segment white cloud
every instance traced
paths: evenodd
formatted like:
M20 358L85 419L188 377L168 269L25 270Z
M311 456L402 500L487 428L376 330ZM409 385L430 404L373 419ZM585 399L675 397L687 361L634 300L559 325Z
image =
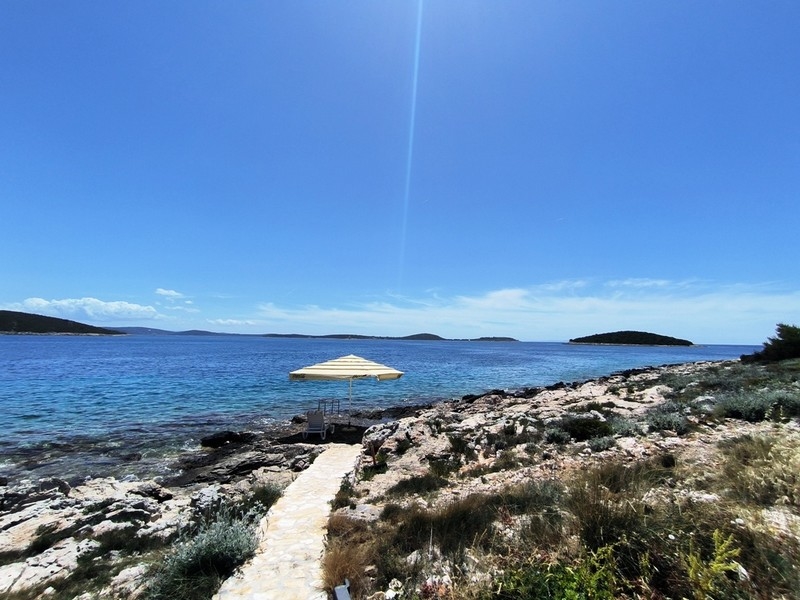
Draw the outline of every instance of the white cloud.
M237 327L244 326L253 326L257 324L256 321L250 320L228 319L209 319L208 323L215 325L226 326L233 326Z
M668 280L647 278L629 278L622 280L613 280L606 283L606 286L616 288L663 288L676 285Z
M175 300L183 298L184 294L174 290L167 289L161 288L157 288L154 292L158 295L163 296L171 300Z
M152 320L161 318L157 310L151 306L147 306L123 301L104 301L94 298L88 297L76 299L58 299L48 300L34 297L27 299L20 303L15 304L13 310L17 310L74 320L94 322L114 322Z
M405 335L421 332L430 332L449 337L476 337L492 335L506 335L525 340L565 340L587 334L625 329L643 330L690 339L698 343L760 343L773 333L776 322L800 322L800 290L783 289L770 285L713 285L709 282L653 280L593 283L585 281L561 282L530 287L495 290L480 295L445 297L439 295L412 299L392 297L390 301L359 304L342 308L317 306L283 307L270 303L259 306L259 315L267 326L282 332L313 333L358 333L382 335Z

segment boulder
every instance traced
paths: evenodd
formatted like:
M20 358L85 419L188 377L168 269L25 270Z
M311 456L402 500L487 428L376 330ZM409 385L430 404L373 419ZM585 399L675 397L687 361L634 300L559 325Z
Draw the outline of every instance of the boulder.
M0 567L0 589L5 593L11 593L42 584L55 579L64 577L73 571L77 566L79 557L98 548L100 543L90 540L84 540L78 541L72 538L67 538L40 554L29 558L22 562L17 562Z
M223 431L201 438L200 443L202 447L213 448L219 448L231 443L250 443L254 441L256 437L254 433L246 432Z

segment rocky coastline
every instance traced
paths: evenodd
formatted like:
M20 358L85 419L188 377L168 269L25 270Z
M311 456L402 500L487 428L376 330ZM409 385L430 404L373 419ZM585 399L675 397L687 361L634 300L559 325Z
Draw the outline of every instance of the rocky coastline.
M554 477L597 461L618 458L634 460L664 451L685 451L704 461L703 450L726 438L773 425L737 422L701 426L689 436L665 429L614 436L607 448L595 448L586 439L541 445L536 458L518 466L501 462L525 444L525 431L530 422L554 423L568 414L602 423L612 413L633 421L669 399L670 388L658 382L665 376L689 378L702 371L727 368L736 361L719 361L636 369L592 380L512 391L499 390L441 403L354 415L350 427L341 426L323 442L317 435L303 439L304 420L297 418L279 432L221 432L204 439L204 449L177 457L173 476L144 481L97 478L74 484L55 478L38 481L0 481L0 596L33 588L46 590L49 583L65 579L78 568L80 557L92 552L108 540L126 533L146 547L148 540L170 540L193 519L224 499L241 498L258 485L286 486L323 451L327 442L362 444L362 465L374 465L379 458L388 468L370 478L356 478L353 484L354 501L339 511L364 519L377 518L387 491L401 480L426 472L431 464L454 459L453 439L464 439L465 451L473 456L469 469L482 469L480 476L460 478L447 494L427 502L444 502L473 493L499 489L523 480ZM136 597L144 585L148 566L145 554L119 552L103 565L116 565L101 592L85 592L80 599ZM797 429L796 421L787 425Z

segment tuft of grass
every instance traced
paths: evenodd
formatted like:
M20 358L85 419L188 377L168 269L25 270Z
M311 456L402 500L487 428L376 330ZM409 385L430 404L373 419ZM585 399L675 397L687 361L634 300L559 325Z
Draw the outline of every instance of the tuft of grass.
M340 488L337 492L332 502L332 510L335 510L349 506L355 509L355 504L354 500L355 494L355 490L352 483L349 478L345 477L342 481Z
M725 458L720 477L722 487L728 490L729 496L739 501L760 506L772 506L778 503L793 506L800 506L800 438L796 436L755 436L745 435L719 445Z
M388 464L385 462L378 462L375 464L369 465L365 465L362 470L361 475L361 479L364 481L370 481L377 475L386 473L388 470Z
M362 597L369 582L366 577L365 572L366 567L375 563L378 538L367 522L363 520L335 514L330 517L328 524L328 542L322 565L323 577L326 587L330 590L339 585L346 579L350 580L352 597Z
M392 545L406 553L421 549L427 549L432 541L445 555L453 555L475 544L485 543L496 514L496 498L483 494L471 494L465 498L457 500L439 508L428 510L415 506L409 509L397 526Z
M248 496L239 508L242 513L254 512L266 514L269 510L283 494L283 489L279 486L275 484L269 483L252 488Z
M450 484L447 479L433 473L427 473L422 475L413 476L409 478L401 480L387 490L386 494L390 496L395 495L426 494L437 490Z

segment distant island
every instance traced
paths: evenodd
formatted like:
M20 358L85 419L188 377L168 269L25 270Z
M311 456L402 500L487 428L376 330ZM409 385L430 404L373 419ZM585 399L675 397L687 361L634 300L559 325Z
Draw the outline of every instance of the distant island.
M657 345L680 346L690 346L694 345L691 341L652 333L637 331L618 331L616 332L604 333L571 339L568 341L571 343L582 344L605 344L628 345Z
M421 333L399 337L350 334L309 335L301 334L241 334L216 332L201 330L173 331L144 327L116 327L112 329L98 327L69 320L22 312L0 310L0 334L61 334L84 335L150 335L173 336L233 336L311 339L370 340L456 341L518 342L512 337L483 337L471 339L450 340L431 333Z
M444 338L435 334L427 333L420 333L401 337L383 336L375 336L356 334L338 334L316 335L292 334L273 334L265 334L264 337L312 339L352 339L375 340L405 340L428 341L490 341L517 342L516 338L506 337L486 337L463 339L452 339Z
M93 326L69 320L22 312L0 310L0 333L13 334L61 334L84 335L122 335L122 332Z

